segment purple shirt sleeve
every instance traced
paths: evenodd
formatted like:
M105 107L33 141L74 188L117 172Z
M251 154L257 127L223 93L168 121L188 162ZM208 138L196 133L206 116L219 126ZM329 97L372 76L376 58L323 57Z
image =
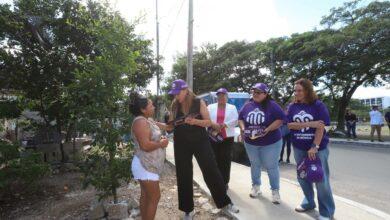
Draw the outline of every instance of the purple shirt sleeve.
M330 124L330 117L329 112L325 104L322 102L318 100L317 106L318 110L317 109L318 113L318 120L320 120L324 121L325 125L325 126L329 126Z

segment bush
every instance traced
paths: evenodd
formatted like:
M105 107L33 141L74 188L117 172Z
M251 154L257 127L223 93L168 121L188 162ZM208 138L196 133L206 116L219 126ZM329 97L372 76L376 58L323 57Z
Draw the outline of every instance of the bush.
M19 146L15 144L8 142L0 140L0 194L6 193L11 187L13 185L21 186L22 188L18 190L23 190L28 187L29 189L33 189L38 180L42 178L49 170L49 166L42 161L42 157L41 153L37 153L32 151L27 151L23 149Z
M84 162L80 166L81 170L84 175L83 182L83 187L85 188L92 184L96 188L98 192L98 196L99 200L112 196L114 197L114 202L117 203L116 193L116 189L124 182L129 182L131 177L130 166L132 156L129 145L123 148L117 147L115 156L113 157L108 154L110 153L106 151L103 147L96 145L85 155Z

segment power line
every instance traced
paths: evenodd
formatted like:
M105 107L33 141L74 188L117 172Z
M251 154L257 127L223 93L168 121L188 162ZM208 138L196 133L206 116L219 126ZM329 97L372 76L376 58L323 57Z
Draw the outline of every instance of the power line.
M162 54L164 54L166 47L167 46L169 41L174 29L176 24L181 11L186 0L182 0L182 4L180 6L178 13L177 13L175 21L168 35L168 37L164 45L163 49Z

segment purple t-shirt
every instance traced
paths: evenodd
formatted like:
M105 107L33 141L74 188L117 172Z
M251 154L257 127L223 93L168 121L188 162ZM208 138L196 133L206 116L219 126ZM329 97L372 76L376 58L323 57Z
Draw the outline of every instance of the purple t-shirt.
M271 100L267 105L265 109L258 103L250 101L244 105L239 114L239 120L244 121L245 125L245 142L252 145L261 146L266 146L275 143L281 139L281 134L280 129L277 129L268 133L264 136L253 139L249 138L252 137L261 136L263 130L266 128L276 120L285 120L285 115L282 109L275 101Z
M330 118L328 110L324 103L318 100L316 100L313 104L295 103L290 104L288 108L288 113L287 117L289 122L305 122L323 120L326 126L330 126ZM310 149L314 140L315 132L315 128L308 127L298 130L290 130L291 137L292 139L292 143L294 147L306 151ZM324 135L321 141L319 150L325 149L329 141L329 138L325 130Z

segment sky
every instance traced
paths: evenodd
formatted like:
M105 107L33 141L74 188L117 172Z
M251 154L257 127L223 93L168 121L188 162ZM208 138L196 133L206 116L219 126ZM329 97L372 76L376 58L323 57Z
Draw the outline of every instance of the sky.
M342 6L345 0L193 0L194 8L194 29L193 39L195 49L207 43L215 43L220 46L229 41L239 40L254 41L258 40L265 41L270 38L284 36L322 28L319 24L323 16L328 14L331 8ZM188 10L188 0L158 0L158 7L160 30L160 55L165 58L160 62L164 69L165 77L169 75L175 56L179 53L186 53L187 48ZM141 17L140 21L135 31L146 39L151 39L153 43L153 50L156 51L156 0L108 0L112 7L120 12L130 23ZM386 87L376 88L359 88L353 97L358 98L386 95L390 96L390 84ZM148 88L152 93L156 93L156 81L154 78ZM366 5L373 0L362 0L362 5ZM12 2L9 0L0 0L0 2Z

